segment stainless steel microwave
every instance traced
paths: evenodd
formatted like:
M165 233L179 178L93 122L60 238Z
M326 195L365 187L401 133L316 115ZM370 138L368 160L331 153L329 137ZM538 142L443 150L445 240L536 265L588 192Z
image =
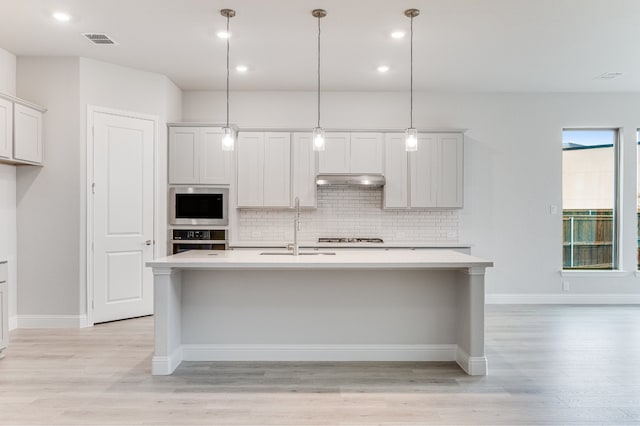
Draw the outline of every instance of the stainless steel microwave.
M228 206L229 190L226 188L204 187L175 186L169 188L169 221L171 225L217 225L224 226L228 225Z

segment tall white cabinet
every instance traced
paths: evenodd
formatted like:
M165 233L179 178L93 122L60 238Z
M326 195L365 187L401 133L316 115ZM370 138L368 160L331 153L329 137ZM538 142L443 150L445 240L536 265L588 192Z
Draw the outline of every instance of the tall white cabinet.
M8 344L8 275L7 262L0 262L0 358L4 357L4 351Z
M241 208L254 207L289 207L291 203L291 134L287 132L240 132L236 145L237 155L237 206Z
M233 152L222 150L222 129L218 127L210 127L170 126L169 131L169 184L213 184L230 185L233 179Z
M463 183L464 179L463 166L464 137L462 132L452 132L450 133L420 133L418 139L418 151L408 153L404 151L404 134L387 134L385 140L385 173L386 183L384 191L384 208L463 208Z
M0 162L14 164L22 164L41 165L43 161L43 113L47 110L43 108L11 96L0 94Z

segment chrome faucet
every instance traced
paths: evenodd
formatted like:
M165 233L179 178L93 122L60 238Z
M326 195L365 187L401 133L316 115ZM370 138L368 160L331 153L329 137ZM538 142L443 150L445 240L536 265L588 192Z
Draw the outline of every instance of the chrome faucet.
M295 206L296 212L294 218L294 231L293 238L294 240L292 245L293 251L293 256L298 256L299 252L298 237L298 232L300 229L300 210L299 199L297 196L295 199Z

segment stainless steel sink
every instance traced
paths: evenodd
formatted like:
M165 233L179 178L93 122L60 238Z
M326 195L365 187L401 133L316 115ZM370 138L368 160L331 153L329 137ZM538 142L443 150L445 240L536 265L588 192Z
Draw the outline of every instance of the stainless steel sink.
M297 254L302 256L306 255L334 255L337 253L333 252L301 252ZM278 255L293 256L293 252L263 252L259 254L262 255Z

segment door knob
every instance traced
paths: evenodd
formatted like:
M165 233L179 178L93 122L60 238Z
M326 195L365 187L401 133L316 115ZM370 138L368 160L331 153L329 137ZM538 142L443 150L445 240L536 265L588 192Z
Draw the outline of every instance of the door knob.
M152 244L152 240L146 240L145 243L145 245L150 246Z

